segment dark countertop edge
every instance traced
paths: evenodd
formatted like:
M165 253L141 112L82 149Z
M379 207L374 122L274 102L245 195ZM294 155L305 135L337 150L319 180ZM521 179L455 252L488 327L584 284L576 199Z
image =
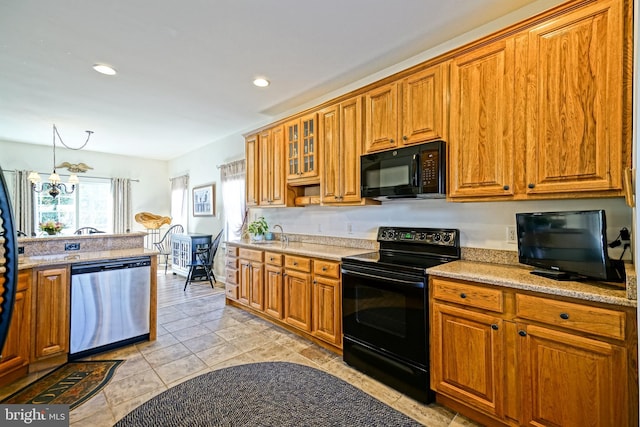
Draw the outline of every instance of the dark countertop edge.
M531 268L520 266L496 264L473 261L459 260L427 269L428 275L470 281L503 287L571 298L628 307L637 307L637 300L628 298L625 290L601 283L595 282L589 282L557 281L530 274Z
M157 255L158 251L140 248L134 249L125 249L101 251L89 252L83 252L76 254L57 254L26 257L19 257L18 270L41 267L39 266L64 265L82 262L101 260L115 259Z

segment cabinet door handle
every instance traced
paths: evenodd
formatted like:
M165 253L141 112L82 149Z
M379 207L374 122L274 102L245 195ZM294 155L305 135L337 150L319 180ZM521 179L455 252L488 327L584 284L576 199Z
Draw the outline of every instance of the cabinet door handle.
M525 337L527 335L526 331L522 330L518 331L518 334L523 337Z
M395 141L392 137L390 140L390 143L394 143Z
M499 328L497 324L492 324L491 327L493 330L498 330Z
M565 313L561 313L560 316L561 319L568 320L569 318L569 314Z
M468 296L464 293L461 293L460 296L463 300L464 299Z
M508 189L509 191L510 186L508 185L504 185L503 188L503 190L507 191Z
M533 183L529 183L528 186L529 189L533 189L535 186L535 184Z
M401 138L405 141L409 140L407 139L409 138L405 135Z

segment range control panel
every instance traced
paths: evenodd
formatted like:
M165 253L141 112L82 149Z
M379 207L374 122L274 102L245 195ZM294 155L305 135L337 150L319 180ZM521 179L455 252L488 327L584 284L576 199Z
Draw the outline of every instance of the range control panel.
M401 242L427 244L432 244L444 246L458 246L458 238L459 230L455 229L412 228L404 227L379 227L377 241L382 242Z

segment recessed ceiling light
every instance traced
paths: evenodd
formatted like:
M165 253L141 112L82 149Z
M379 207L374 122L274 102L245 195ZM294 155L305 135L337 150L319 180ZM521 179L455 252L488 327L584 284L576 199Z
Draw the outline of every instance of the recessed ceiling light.
M93 69L98 72L107 75L114 75L118 72L112 67L104 64L93 64Z
M270 82L264 78L256 78L253 82L254 85L260 87L265 87L269 86Z

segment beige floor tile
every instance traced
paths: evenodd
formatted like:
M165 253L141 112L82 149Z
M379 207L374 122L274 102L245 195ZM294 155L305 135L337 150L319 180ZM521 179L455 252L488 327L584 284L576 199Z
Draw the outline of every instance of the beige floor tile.
M156 367L155 370L165 384L174 383L180 379L204 370L209 366L194 354L189 354L189 355L172 361L161 366Z
M194 338L183 340L182 342L191 352L196 353L200 352L226 342L223 338L212 332L207 329L205 334L198 336Z
M234 345L225 341L224 343L215 346L203 351L197 353L195 354L209 366L212 367L243 353L243 351Z
M148 353L145 353L144 356L151 366L155 368L170 362L187 356L191 354L190 350L181 343L178 343L171 346L162 348Z
M143 394L159 389L167 389L164 383L154 370L149 370L138 374L130 376L118 381L111 381L103 390L104 394L109 405L116 406Z

